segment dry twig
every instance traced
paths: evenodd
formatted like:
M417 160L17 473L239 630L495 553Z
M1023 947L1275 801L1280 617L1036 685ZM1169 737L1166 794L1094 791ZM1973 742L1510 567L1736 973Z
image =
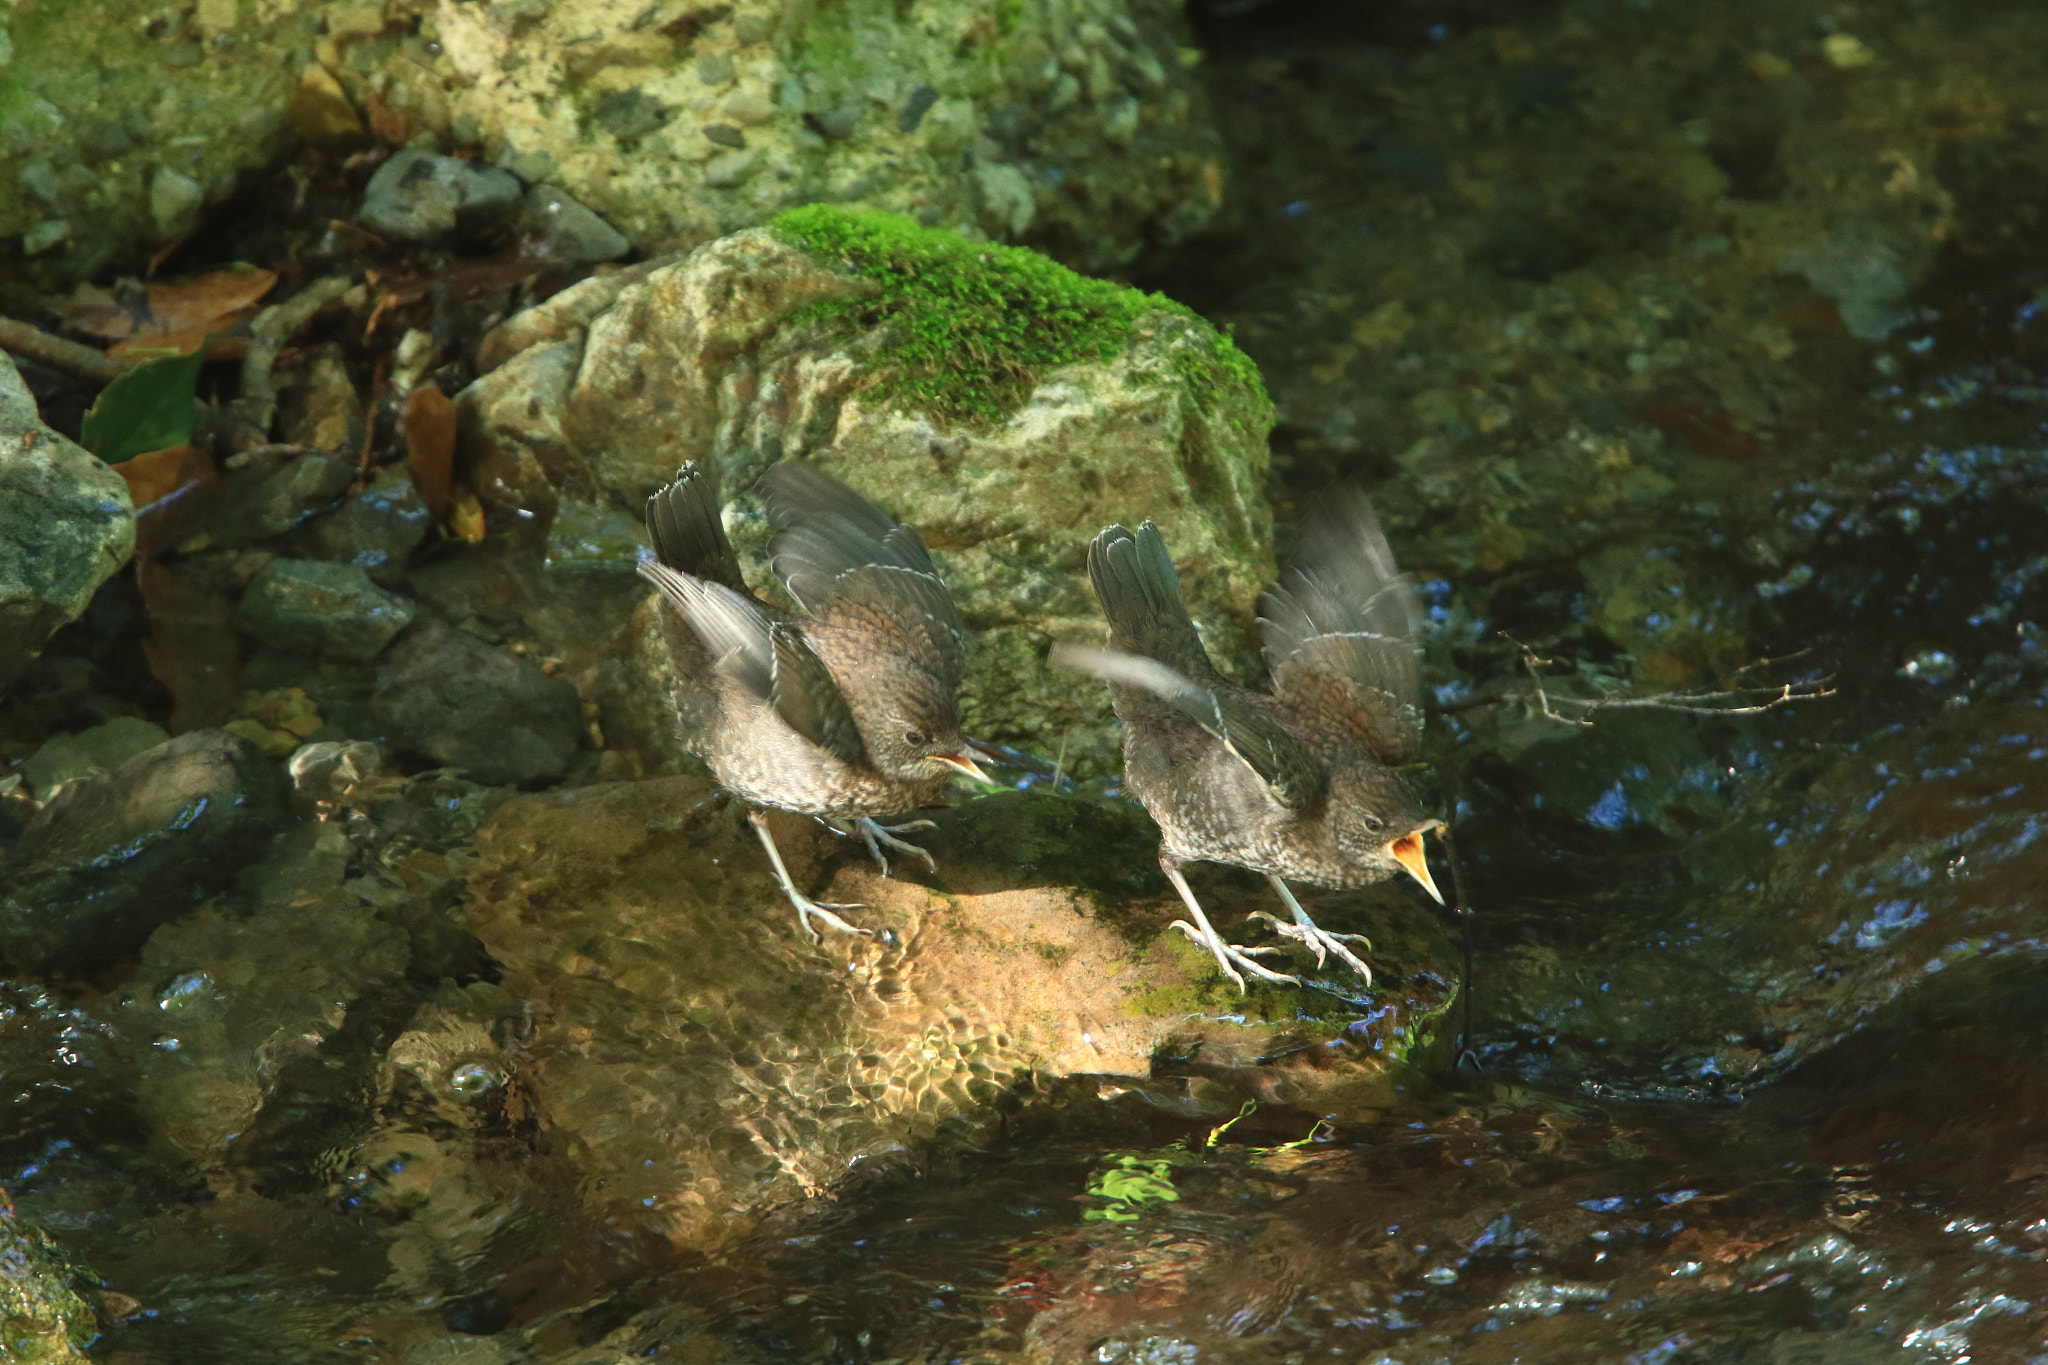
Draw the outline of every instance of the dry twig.
M133 364L108 356L96 349L52 335L25 322L10 318L0 318L0 349L67 373L104 385L127 373Z
M1801 658L1807 651L1752 661L1730 674L1719 688L1684 689L1642 696L1611 692L1589 698L1559 695L1546 685L1541 669L1558 666L1558 660L1542 657L1529 646L1502 632L1500 636L1516 647L1530 682L1530 688L1484 694L1434 708L1441 714L1452 714L1508 702L1521 702L1551 721L1582 726L1591 725L1594 713L1605 710L1649 710L1718 715L1753 715L1792 703L1835 695L1831 677L1757 686L1730 686L1756 671L1779 666Z

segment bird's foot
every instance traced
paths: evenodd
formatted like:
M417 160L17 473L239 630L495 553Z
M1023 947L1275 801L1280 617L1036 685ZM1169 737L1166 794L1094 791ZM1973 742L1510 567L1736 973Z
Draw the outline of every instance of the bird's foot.
M1303 914L1300 920L1291 922L1266 912L1260 911L1249 914L1247 918L1267 921L1277 934L1304 944L1313 953L1318 968L1323 967L1327 954L1334 954L1361 976L1369 986L1372 979L1371 969L1360 957L1344 945L1344 940L1361 943L1369 952L1372 948L1370 940L1363 935L1331 932L1323 929Z
M901 853L921 858L929 870L936 873L936 862L926 849L895 837L899 833L936 828L935 822L928 820L918 820L896 825L882 825L868 817L863 817L855 822L855 828L880 867L883 876L890 876L890 866L882 850L883 844Z
M787 895L798 912L800 926L814 944L823 942L823 933L811 922L815 920L832 929L853 935L873 936L874 931L854 925L839 916L835 911L862 908L861 903L822 903L794 891L786 891Z
M1297 977L1274 971L1255 959L1254 954L1281 951L1275 947L1246 947L1227 943L1211 928L1208 933L1186 920L1174 920L1170 925L1211 951L1225 975L1235 983L1241 993L1247 988L1244 977L1236 968L1240 966L1259 978L1278 984L1301 985Z

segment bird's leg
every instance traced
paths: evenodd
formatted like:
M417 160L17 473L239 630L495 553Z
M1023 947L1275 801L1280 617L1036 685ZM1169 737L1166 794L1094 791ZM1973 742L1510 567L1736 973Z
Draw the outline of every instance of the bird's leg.
M895 837L895 834L937 827L932 820L918 820L896 825L883 825L866 816L855 821L855 828L880 867L884 876L890 876L890 865L881 850L882 845L922 859L929 870L936 873L936 863L928 851L921 847Z
M1371 950L1370 940L1361 935L1329 932L1317 925L1307 913L1281 877L1268 873L1268 880L1293 915L1293 923L1282 922L1278 917L1264 912L1255 912L1249 917L1267 920L1281 936L1302 942L1314 953L1318 969L1324 964L1326 952L1335 954L1363 977L1368 986L1372 978L1370 967L1341 941L1355 940Z
M1225 975L1237 985L1241 993L1245 990L1245 980L1236 967L1241 966L1255 975L1276 983L1300 985L1298 978L1273 971L1255 960L1250 954L1271 949L1249 949L1226 943L1212 926L1181 872L1179 865L1163 853L1159 857L1160 866L1193 916L1195 923L1176 919L1171 925L1211 951Z
M872 931L852 925L832 912L836 910L859 908L858 904L819 903L802 894L795 886L784 864L763 812L750 809L747 819L766 850L782 890L799 914L800 926L815 944L822 941L822 934L810 923L814 918L837 930L851 934L871 935Z

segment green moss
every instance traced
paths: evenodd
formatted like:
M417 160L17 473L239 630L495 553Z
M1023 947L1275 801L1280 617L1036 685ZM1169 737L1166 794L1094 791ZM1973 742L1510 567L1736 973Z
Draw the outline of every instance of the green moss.
M899 215L816 204L784 212L770 225L780 237L875 284L873 295L815 305L799 318L832 319L888 329L875 380L882 398L946 424L983 428L996 425L1019 409L1045 372L1065 365L1110 359L1135 339L1167 335L1168 362L1198 411L1248 429L1270 421L1271 406L1252 361L1183 304L1076 273L1031 250L971 242L950 233L925 229Z

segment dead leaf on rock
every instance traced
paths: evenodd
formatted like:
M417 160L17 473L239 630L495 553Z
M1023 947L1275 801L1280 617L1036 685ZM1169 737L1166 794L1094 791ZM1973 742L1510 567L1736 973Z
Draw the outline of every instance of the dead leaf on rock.
M452 499L447 523L450 533L466 543L475 544L483 541L486 531L485 517L479 501L473 492L465 487L457 490Z
M113 466L127 484L138 517L147 515L164 499L188 484L209 479L213 476L213 462L205 451L185 444L140 454Z
M458 420L456 405L431 382L415 390L408 399L402 426L416 488L436 521L446 522L449 513Z
M108 352L118 357L153 351L188 355L206 344L211 359L236 358L247 351L247 340L238 338L209 342L209 338L253 317L258 301L276 284L276 273L252 266L240 265L177 283L152 282L147 289L147 316L132 318L132 327Z

